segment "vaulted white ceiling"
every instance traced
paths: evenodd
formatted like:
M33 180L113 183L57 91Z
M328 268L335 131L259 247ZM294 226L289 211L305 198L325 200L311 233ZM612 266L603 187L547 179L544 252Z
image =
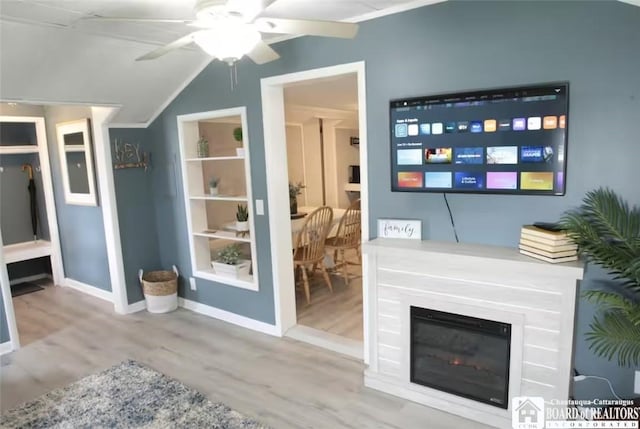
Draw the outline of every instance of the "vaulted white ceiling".
M183 48L152 61L133 61L139 56L194 30L184 24L166 23L102 22L81 19L93 16L183 19L193 19L195 0L0 0L0 99L15 101L109 104L122 106L115 120L122 123L143 123L151 119L178 90L207 65L211 58L195 47ZM435 0L276 0L262 15L271 17L358 21L442 1Z

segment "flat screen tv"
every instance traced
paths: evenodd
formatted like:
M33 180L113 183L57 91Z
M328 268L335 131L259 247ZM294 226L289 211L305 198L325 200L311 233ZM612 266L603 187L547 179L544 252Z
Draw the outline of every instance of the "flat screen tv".
M565 195L569 86L567 82L554 83L426 96L390 101L391 169L392 191L413 192L516 194L543 195Z

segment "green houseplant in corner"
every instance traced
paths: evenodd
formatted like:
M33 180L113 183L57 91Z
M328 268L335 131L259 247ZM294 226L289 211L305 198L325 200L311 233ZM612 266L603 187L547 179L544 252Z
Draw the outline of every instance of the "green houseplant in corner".
M235 127L233 131L233 136L235 140L241 144L241 148L236 148L236 155L239 157L244 157L244 153L243 140L243 132L241 127Z
M213 268L216 274L227 277L239 278L238 277L248 273L251 264L249 260L242 259L242 252L240 246L237 244L231 244L221 249L217 254L217 259L211 262Z
M640 366L640 208L635 206L631 207L611 189L601 188L587 193L580 207L566 212L560 221L561 225L578 245L581 252L591 262L601 266L614 276L620 285L616 291L588 290L582 294L585 298L599 306L600 314L596 314L590 325L590 331L586 333L586 339L595 354L610 360L616 357L619 366Z
M236 218L236 232L245 232L249 231L248 216L249 218L248 209L246 205L239 204L237 207Z

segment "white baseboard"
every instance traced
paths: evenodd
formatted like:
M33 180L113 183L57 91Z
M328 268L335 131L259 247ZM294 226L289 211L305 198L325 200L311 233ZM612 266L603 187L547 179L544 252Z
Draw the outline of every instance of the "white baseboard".
M70 278L64 278L63 286L71 288L77 290L81 292L112 303L113 301L113 297L112 292L103 290L98 288L78 281Z
M39 274L33 275L14 279L10 281L10 285L13 285L18 284L24 282L32 282L37 280L46 279L44 278L52 279L51 275L47 273L41 273Z
M0 343L0 355L3 355L9 353L13 351L13 349L11 341L6 341L8 342Z
M146 302L144 299L135 303L127 305L126 314L130 314L145 310L146 310Z
M288 330L284 336L303 342L307 343L345 355L359 360L363 360L364 349L363 342L344 337L324 331L301 325L296 325Z
M200 303L182 298L178 298L178 302L179 306L192 311L239 326L256 331L274 336L281 336L279 331L275 326L233 313Z

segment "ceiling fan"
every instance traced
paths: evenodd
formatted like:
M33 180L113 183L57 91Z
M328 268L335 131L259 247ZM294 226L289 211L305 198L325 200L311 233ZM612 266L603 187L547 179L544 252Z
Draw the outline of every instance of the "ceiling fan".
M195 7L196 20L152 19L113 17L102 17L98 16L85 18L91 20L160 23L181 23L198 29L166 45L160 47L136 59L137 61L154 59L194 42L208 54L231 65L245 55L258 64L263 64L280 58L278 53L262 40L261 33L269 33L299 35L311 35L329 37L354 38L358 29L358 24L328 21L297 19L270 18L261 16L265 9L277 0L197 0Z

